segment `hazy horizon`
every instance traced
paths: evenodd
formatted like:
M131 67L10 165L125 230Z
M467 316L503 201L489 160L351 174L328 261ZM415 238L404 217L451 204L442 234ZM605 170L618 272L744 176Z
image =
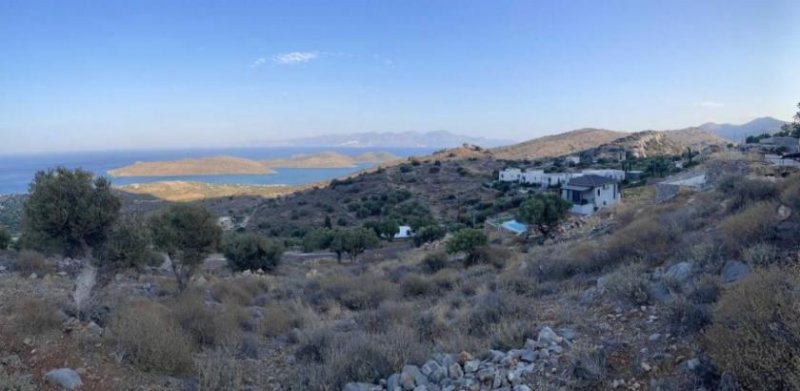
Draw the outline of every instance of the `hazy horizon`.
M353 1L276 4L195 2L71 3L40 1L0 3L0 50L6 60L0 63L0 153L239 147L262 141L347 133L444 130L469 136L519 141L586 127L626 131L687 128L708 122L741 124L765 115L788 121L800 90L800 53L791 49L800 38L800 29L792 18L800 13L800 3L786 0L765 3L746 1L603 2L416 2L388 3Z

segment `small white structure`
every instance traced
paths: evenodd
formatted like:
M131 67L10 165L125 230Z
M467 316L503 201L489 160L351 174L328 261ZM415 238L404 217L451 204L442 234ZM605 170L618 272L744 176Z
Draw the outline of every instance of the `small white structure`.
M544 176L545 174L543 170L525 170L520 177L520 182L527 184L542 184L544 180Z
M500 171L498 180L505 182L518 182L523 171L518 168L507 168Z
M619 182L623 181L625 178L625 173L623 170L613 169L587 169L582 171L582 175L596 175L601 176L612 179Z
M570 155L569 157L568 155L565 159L567 163L579 164L580 162L580 157L575 155Z
M410 226L402 225L403 226L399 226L399 232L393 236L396 239L405 239L414 236L414 232Z
M562 198L572 203L573 205L570 211L577 214L589 215L600 209L620 202L621 198L617 181L607 177L590 174L591 175L584 175L570 179L566 185L562 186L561 193Z

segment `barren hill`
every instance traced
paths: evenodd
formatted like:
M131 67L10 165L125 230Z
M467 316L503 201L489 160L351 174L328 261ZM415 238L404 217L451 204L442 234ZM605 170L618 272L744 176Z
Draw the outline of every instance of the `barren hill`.
M595 148L626 136L628 133L602 129L586 128L555 135L547 136L508 146L495 148L491 150L495 157L499 159L535 159L567 155L573 153Z
M283 168L335 168L354 167L357 162L354 158L332 151L326 151L315 154L300 154L285 158L280 158L263 161L263 164L268 167Z
M167 176L190 175L213 175L236 174L270 174L274 172L257 161L229 156L218 156L215 157L169 161L141 162L108 171L110 175L119 177L134 176Z
M634 133L601 146L598 149L602 150L610 148L621 148L629 152L636 157L642 157L679 154L683 152L688 148L697 149L712 145L723 145L727 143L726 140L708 131L698 128L687 128L685 129L666 131L655 131L651 130Z

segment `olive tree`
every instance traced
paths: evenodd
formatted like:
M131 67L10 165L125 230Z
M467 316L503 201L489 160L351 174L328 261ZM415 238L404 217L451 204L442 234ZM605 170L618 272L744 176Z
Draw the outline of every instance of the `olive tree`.
M141 269L145 266L153 263L157 258L155 253L150 248L151 241L150 233L140 221L130 218L124 218L117 221L109 231L107 239L104 243L93 250L94 257L102 272L108 274L127 269Z
M465 228L456 232L448 241L446 245L446 251L451 254L460 253L465 253L467 256L467 263L469 264L474 263L478 256L478 249L487 244L488 239L484 232L478 229Z
M55 169L37 172L29 188L29 195L23 206L22 231L22 245L28 248L60 252L68 256L83 256L89 254L91 248L103 243L111 226L118 217L121 204L120 200L112 191L110 182L102 177L95 179L92 173L79 169L72 170L60 167Z
M563 199L555 193L539 193L531 198L523 202L520 206L517 213L517 219L525 223L536 225L539 230L545 235L549 234L550 230L562 220L566 217L567 213L571 207L571 203Z
M260 235L252 233L244 233L242 234L234 234L226 237L223 243L222 249L231 269L235 271L252 270L257 270L272 271L279 265L284 249L283 245L278 242L270 240Z
M191 275L207 256L216 250L219 244L222 232L213 215L206 209L200 206L190 205L177 205L169 208L165 211L152 217L149 224L155 246L166 253L170 257L173 271L180 290L184 290Z

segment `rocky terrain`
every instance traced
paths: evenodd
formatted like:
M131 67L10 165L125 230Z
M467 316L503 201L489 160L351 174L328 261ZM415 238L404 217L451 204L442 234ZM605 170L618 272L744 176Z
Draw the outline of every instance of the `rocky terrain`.
M537 159L562 156L595 148L626 136L629 133L608 130L587 128L534 139L520 143L492 149L492 153L496 158L509 160L522 159Z

